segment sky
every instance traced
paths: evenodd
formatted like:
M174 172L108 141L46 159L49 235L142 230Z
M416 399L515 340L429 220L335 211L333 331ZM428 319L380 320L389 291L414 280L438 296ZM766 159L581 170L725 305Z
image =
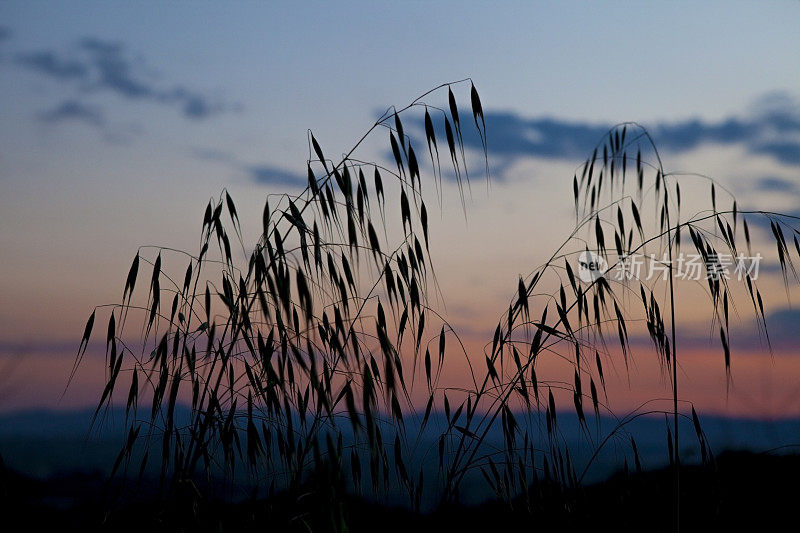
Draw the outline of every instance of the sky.
M236 200L250 242L256 242L264 198L303 186L310 128L329 153L345 153L388 106L404 104L441 83L472 78L486 111L492 186L475 186L462 214L455 185L448 182L441 213L432 228L437 268L449 318L476 347L486 341L516 287L517 276L531 272L570 231L571 174L612 124L635 120L650 129L671 170L688 170L715 176L748 207L797 213L800 196L800 4L793 2L648 2L634 5L628 2L360 2L326 3L90 2L0 2L0 360L0 411L37 407L68 408L91 404L101 390L102 370L89 365L66 396L59 400L86 318L96 304L118 302L129 264L140 245L195 249L206 202L226 188ZM709 410L724 414L775 417L800 414L800 400L792 395L800 376L800 357L788 336L774 359L746 337L740 360L742 376L758 376L759 386L728 397L712 391L724 390L724 370L700 325L686 360L687 393ZM780 278L765 280L780 331L790 332L798 318L784 295ZM631 406L661 386L656 366L641 364L639 386L622 392ZM693 331L691 299L685 309L687 331ZM365 158L386 158L385 151L367 148ZM496 227L512 228L498 236Z

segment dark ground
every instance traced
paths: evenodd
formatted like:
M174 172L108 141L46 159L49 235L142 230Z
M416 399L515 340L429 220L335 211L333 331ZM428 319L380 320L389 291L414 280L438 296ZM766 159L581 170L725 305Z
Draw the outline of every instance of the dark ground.
M324 491L303 490L300 497L286 494L272 499L236 504L202 500L191 511L181 514L176 510L181 506L150 500L118 502L110 510L103 497L108 495L102 474L76 474L36 480L3 468L0 484L0 510L6 524L17 523L30 531L310 531L337 531L335 515L341 517L350 531L414 532L533 530L556 528L560 531L582 530L649 531L674 531L673 472L668 469L640 473L616 474L604 482L572 491L551 485L533 489L528 505L521 497L510 504L494 501L478 506L443 507L432 513L420 515L398 508L389 508L352 497L331 499ZM757 531L797 527L797 511L800 506L800 455L770 455L728 451L718 456L714 466L688 466L681 470L681 523L683 531L736 531L753 528Z

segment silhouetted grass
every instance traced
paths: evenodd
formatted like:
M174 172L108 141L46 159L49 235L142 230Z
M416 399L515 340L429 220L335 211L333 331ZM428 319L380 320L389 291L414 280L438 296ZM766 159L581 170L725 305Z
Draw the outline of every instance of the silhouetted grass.
M203 514L201 480L244 471L260 488L259 496L323 502L325 529L344 530L359 517L349 515L344 501L362 495L378 501L399 491L414 511L426 500L456 505L464 480L477 473L514 511L539 512L551 488L578 494L591 464L578 464L559 428L558 411L575 410L587 445L599 454L609 443L624 444L631 470L641 470L636 441L624 429L636 417L657 413L669 415L665 431L673 470L672 509L678 513L680 458L679 418L691 419L707 466L715 460L694 408L679 397L673 259L687 247L712 266L718 254L752 250L746 216L768 217L786 283L796 278L792 255L800 252L793 218L770 213L740 211L735 200L709 177L667 173L648 131L634 123L622 124L607 132L572 179L576 227L545 264L517 280L517 287L483 354L467 353L456 332L434 305L436 274L429 253L429 209L421 192L432 180L441 195L443 173L454 174L462 200L470 179L463 139L466 128L474 128L482 142L487 180L491 132L487 133L478 92L469 80L436 87L401 109L389 109L343 159L329 160L316 138L309 132L308 186L299 195L270 195L263 211L261 236L252 248L246 245L236 203L226 191L207 205L202 221L200 251L195 255L166 248L139 250L128 273L120 305L108 306L107 347L108 381L97 406L97 418L116 397L126 405L127 436L113 470L137 477L153 462L159 466L163 494L188 521ZM647 406L619 418L616 428L602 431L591 419L613 414L606 403L604 366L618 349L626 370L632 354L628 329L643 324L672 388L672 409L666 412ZM655 250L666 265L664 277L617 282L606 277L582 282L573 269L579 254L590 250L613 267L632 255ZM730 375L731 361L729 320L735 294L726 279L703 278L709 314L720 341L721 361ZM359 161L356 151L367 138L387 134L393 167ZM456 352L467 359L473 386L456 390L439 384ZM568 380L537 375L537 361L542 357L561 359L572 368ZM766 336L765 310L757 282L749 273L743 278L753 312ZM420 120L426 145L414 146L402 120ZM89 318L76 361L78 367L94 327L97 309ZM499 425L504 437L501 447L486 447L487 434ZM690 215L681 212L681 184L692 189ZM447 91L447 104L438 108L422 101ZM300 512L289 519L318 526L321 519ZM469 87L469 106L459 107L454 92ZM188 421L174 416L180 402L190 406ZM444 423L428 427L432 412L444 412ZM435 432L433 448L419 436ZM411 398L423 391L427 401L416 405ZM252 513L279 512L270 506ZM188 266L174 271L174 260Z

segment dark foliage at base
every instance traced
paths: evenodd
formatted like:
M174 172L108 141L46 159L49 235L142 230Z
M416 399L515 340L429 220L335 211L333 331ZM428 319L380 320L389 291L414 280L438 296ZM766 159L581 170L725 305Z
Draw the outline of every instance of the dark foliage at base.
M6 522L24 525L30 530L131 531L348 531L420 532L425 531L501 531L508 527L528 530L554 526L563 531L613 528L617 531L667 531L673 529L673 470L666 469L639 473L619 473L602 483L570 491L554 484L532 488L528 498L518 497L510 504L492 501L479 506L444 506L429 514L417 514L401 508L392 508L343 495L336 490L336 484L323 480L267 500L251 500L233 504L185 497L164 501L140 497L109 507L101 475L75 475L37 481L7 470L2 471L2 512ZM681 471L681 520L684 531L716 530L792 523L800 491L800 455L779 456L727 451L720 455L713 466L684 466Z

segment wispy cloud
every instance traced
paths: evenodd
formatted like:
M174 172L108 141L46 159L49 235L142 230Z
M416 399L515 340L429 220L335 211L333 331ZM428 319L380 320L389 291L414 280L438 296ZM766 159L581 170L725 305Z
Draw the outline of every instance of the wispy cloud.
M238 105L217 101L198 91L183 85L162 86L151 79L142 72L141 62L134 62L125 46L121 43L93 38L84 38L77 45L60 52L55 50L42 50L18 54L15 59L16 64L62 82L75 84L75 89L86 97L97 91L107 91L127 100L148 101L177 108L188 119L203 119L225 111L239 110Z
M797 328L800 323L800 309L783 308L774 310L767 315L766 320L770 343L776 347L790 347L795 349L793 353L797 354L797 338L796 334ZM753 338L753 344L758 339Z
M257 182L263 184L271 184L291 186L305 185L307 181L305 177L297 173L278 168L270 165L260 165L256 166L252 166L247 169L252 178Z
M253 182L263 185L277 185L285 187L304 187L307 183L307 177L303 174L295 172L267 163L252 164L243 162L231 153L211 148L195 147L190 150L191 155L197 159L221 164L230 168L239 173L243 173Z
M82 122L99 127L105 125L105 119L101 110L95 106L90 106L79 101L70 99L64 101L52 109L44 112L40 114L40 119L45 122L54 123L69 121L75 121Z
M760 143L753 147L754 152L770 155L782 162L787 164L800 165L800 141L777 140Z
M62 58L52 51L39 51L37 52L25 53L17 55L16 59L16 63L46 75L52 77L64 80L73 79L82 79L89 75L89 69L87 65L79 61L71 60Z
M750 113L715 121L693 119L644 125L652 136L660 150L678 152L693 150L705 144L741 145L753 154L769 156L786 165L800 166L800 103L784 95L766 96L751 109ZM520 158L535 157L550 159L583 160L596 144L614 124L566 120L556 117L527 117L512 111L488 111L485 115L490 154L501 168ZM464 143L475 150L482 150L481 140L472 128L464 128ZM465 116L470 116L470 111L465 109ZM444 139L443 125L439 124L442 128L441 135Z
M130 60L126 55L121 44L108 42L92 38L86 38L81 41L80 47L90 54L90 63L94 68L97 74L96 79L92 80L92 86L108 89L124 97L133 99L144 98L157 98L159 92L134 73Z
M755 183L755 189L761 192L796 193L800 190L800 186L797 181L779 177L770 176L758 179Z

